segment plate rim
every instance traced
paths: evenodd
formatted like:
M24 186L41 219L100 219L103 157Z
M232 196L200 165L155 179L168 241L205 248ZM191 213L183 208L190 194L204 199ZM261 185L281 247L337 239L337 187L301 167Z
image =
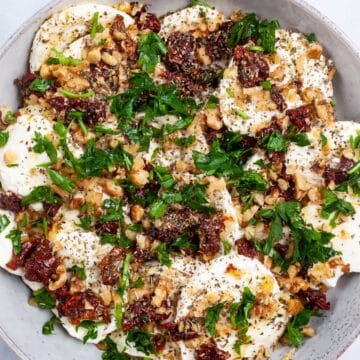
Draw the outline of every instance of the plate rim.
M309 13L322 21L330 32L341 38L349 51L353 53L360 63L360 48L331 18L324 14L313 5L306 0L287 0L290 2L301 8L306 12ZM3 44L0 48L0 61L13 43L15 41L34 23L40 19L53 8L61 4L63 0L52 0L44 5L19 26ZM22 360L31 360L16 343L11 337L7 335L5 330L0 326L0 337L17 356ZM360 335L360 324L358 324L351 334L339 347L338 351L333 358L338 359L355 341ZM96 3L96 0L94 1L90 0L89 3Z

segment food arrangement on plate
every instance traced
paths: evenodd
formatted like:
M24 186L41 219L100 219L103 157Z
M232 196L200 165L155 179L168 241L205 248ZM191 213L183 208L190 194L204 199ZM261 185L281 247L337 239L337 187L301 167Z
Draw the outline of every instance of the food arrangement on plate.
M305 338L316 334L309 320L331 309L325 293L346 273L360 271L359 250L360 166L358 160L360 144L360 124L335 118L332 82L336 67L325 55L316 35L283 29L277 20L260 19L255 13L244 13L237 9L228 17L206 2L192 1L189 6L158 18L142 4L124 2L113 6L86 4L73 6L51 16L40 27L34 38L29 61L29 71L16 81L22 96L22 106L14 114L10 108L1 107L0 158L0 267L22 278L32 291L30 303L54 314L42 328L44 336L54 333L60 323L70 335L87 343L96 343L104 360L139 358L180 359L206 359L269 358L274 348L283 345L298 348Z

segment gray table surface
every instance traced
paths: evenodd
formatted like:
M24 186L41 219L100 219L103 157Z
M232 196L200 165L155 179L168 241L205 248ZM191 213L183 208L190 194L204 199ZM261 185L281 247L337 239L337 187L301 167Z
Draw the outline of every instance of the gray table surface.
M341 1L335 0L306 0L317 8L323 13L329 16L354 42L360 49L360 26L358 26L360 19L360 4L359 0L345 0ZM0 47L4 43L11 34L28 18L48 2L48 0L12 0L10 1L0 0L0 13L1 17L0 28ZM360 359L360 339L359 338L342 356L339 360L347 360ZM0 360L19 360L17 356L10 350L4 342L0 339Z

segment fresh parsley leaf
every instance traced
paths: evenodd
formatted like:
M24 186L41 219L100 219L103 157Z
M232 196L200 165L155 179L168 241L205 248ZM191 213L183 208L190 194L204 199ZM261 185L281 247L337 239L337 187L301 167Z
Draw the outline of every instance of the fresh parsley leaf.
M181 189L181 203L188 206L194 210L204 213L215 213L215 209L209 205L206 195L206 189L207 185L198 183L186 185Z
M120 282L118 291L117 291L120 296L123 297L125 293L125 291L129 288L130 280L130 268L131 254L129 253L127 253L123 262L123 266L121 279Z
M105 346L106 347L106 351L102 354L102 360L131 360L130 356L125 353L121 353L119 352L116 344L110 337L106 337L104 341L102 342Z
M45 164L42 165L51 165L56 163L57 159L57 151L55 147L50 140L38 132L35 132L35 136L33 140L36 144L33 146L32 150L37 153L41 153L45 152L49 158L51 163Z
M357 149L360 148L360 131L357 131L356 136L351 135L349 140L350 144L353 149Z
M271 21L266 20L260 21L257 19L256 14L252 13L247 15L234 24L230 31L230 35L228 43L229 47L235 47L239 43L243 43L250 39L257 39L257 45L262 47L265 52L272 54L275 50L275 41L276 43L275 31L280 27L279 22L275 20Z
M253 171L249 170L248 171L244 171L239 175L238 182L237 190L240 194L249 193L247 192L252 191L261 192L262 193L266 191L267 182L266 181L261 175Z
M94 129L94 130L97 135L104 134L112 135L116 135L120 134L120 131L118 130L114 130L104 125L96 125Z
M52 296L45 288L41 288L32 292L32 300L35 301L38 306L42 309L46 310L50 310L54 308L55 306L55 300Z
M171 260L169 257L167 247L165 243L161 243L155 250L158 261L162 264L168 267L171 267Z
M53 183L71 194L75 194L75 190L76 186L74 182L70 179L59 172L52 169L47 169L47 172L51 179Z
M103 203L103 207L105 210L105 214L99 217L98 222L103 223L111 221L119 221L123 219L123 210L121 202L117 199L113 198L108 198L110 199L105 199Z
M83 120L85 113L86 112L78 111L71 110L67 112L68 117L69 115L70 120L75 121L78 123L84 135L86 136L88 135L88 131L85 124Z
M87 332L83 339L83 343L86 344L89 339L96 339L98 335L98 331L97 328L98 326L103 324L103 322L96 322L89 320L83 320L85 321L81 321L79 325L76 326L76 330L77 332L79 328L83 328L87 330Z
M61 138L65 138L68 132L63 123L59 120L58 120L55 125L54 128L57 133Z
M195 142L196 138L194 135L189 135L191 136L185 137L174 138L173 141L175 144L181 147L187 148Z
M232 247L232 244L229 242L225 240L221 240L222 246L223 244L223 249L224 255L228 255L231 251Z
M238 108L235 108L234 110L235 114L239 116L244 120L246 120L250 119L250 116L245 113L245 112Z
M290 136L289 139L289 140L295 143L299 146L303 146L302 147L310 145L310 141L306 132L302 132L297 134Z
M210 95L207 100L206 104L205 105L205 109L213 109L217 108L217 107L219 103L219 98L213 95Z
M134 327L129 330L126 337L126 342L128 345L133 344L136 349L146 355L157 354L156 349L153 342L152 343L153 337L153 335L136 327Z
M86 214L79 218L80 222L78 223L75 224L85 230L90 230L94 223L94 218L92 215Z
M321 146L322 148L326 147L327 143L328 145L328 140L326 136L322 133L320 134L321 140Z
M173 177L167 167L157 166L152 170L153 175L154 173L154 178L158 181L163 188L167 189L171 189L175 186L177 182L176 181Z
M360 162L359 160L348 172L348 179L341 184L336 187L335 190L341 192L347 192L349 187L351 188L353 192L357 195L360 195Z
M205 327L211 336L215 336L216 332L216 328L215 327L217 322L218 322L220 315L221 312L224 307L224 303L220 303L218 304L208 308L206 313L205 320Z
M254 305L255 301L255 296L248 287L244 287L243 291L242 296L241 302L236 302L231 305L229 311L230 317L230 321L233 327L236 329L243 327L248 327L248 318L250 317L250 313Z
M167 48L165 44L161 38L154 32L150 31L148 34L140 36L138 43L139 58L138 60L139 64L145 72L149 73L153 73L157 64L160 62L160 56L165 56L167 53Z
M193 252L197 250L198 248L197 244L195 244L191 242L189 237L187 234L183 234L174 241L171 245L172 248L184 250L188 250Z
M21 237L22 233L20 230L16 229L12 229L6 236L7 239L11 240L13 249L13 253L16 255L18 255L20 254L22 250L21 245Z
M9 132L5 131L0 131L0 147L1 147L5 146L8 141L9 137Z
M0 215L0 233L3 232L10 223L10 221L7 215L3 214L4 215Z
M303 339L303 337L302 330L304 326L308 324L312 316L321 316L321 314L316 311L305 309L297 314L288 324L287 327L286 336L289 341L293 346L298 347L299 347Z
M310 33L307 37L307 39L309 43L313 43L317 41L317 39L315 33Z
M258 45L252 45L247 48L250 50L256 52L264 52L265 50L264 48Z
M277 152L286 152L287 146L287 142L285 138L284 138L279 130L276 130L266 135L261 139L261 146L270 153Z
M247 335L248 327L244 327L237 332L237 339L235 343L234 344L233 348L238 355L241 355L241 345L243 345L249 343L251 340L252 339L248 336Z
M104 28L100 23L99 25L99 13L98 11L93 14L92 21L91 25L90 34L91 39L94 39L96 34L97 33L101 32L105 29Z
M53 333L55 324L59 324L61 323L59 319L55 316L51 316L53 317L43 325L42 330L42 334L45 335L52 335Z
M71 268L71 271L76 274L77 277L81 280L86 280L87 276L86 275L85 268L83 266L75 265Z
M58 64L66 66L77 66L81 64L82 62L82 60L80 59L76 59L72 57L67 57L61 52L57 50L55 49L57 48L52 48L51 50L55 55L55 57L51 57L47 60L47 64L50 65L56 65Z
M334 191L329 190L324 188L322 189L322 193L324 200L324 204L323 202L321 216L325 219L329 219L332 213L334 213L330 223L335 228L337 218L341 213L345 216L350 216L355 214L355 209L351 203L339 198Z
M10 111L7 111L5 115L5 121L10 124L12 124L16 122L17 121L17 117Z
M60 89L59 92L66 97L74 99L83 99L88 98L94 95L94 92L91 90L88 91L84 93L79 94L71 92L65 89Z
M264 90L269 91L273 90L272 89L272 85L270 81L268 80L264 81L261 81L260 84Z
M190 0L188 6L189 7L198 5L199 6L203 6L209 8L213 8L215 7L210 4L210 3L200 0Z
M22 206L27 206L34 203L41 202L45 201L50 204L56 204L61 203L61 199L55 195L55 194L51 189L49 186L38 186L33 189L29 194L22 199Z
M141 277L138 277L135 281L131 283L129 287L132 288L140 288L145 284Z
M50 79L46 79L39 77L35 78L30 84L29 89L32 91L37 92L42 94L46 92L54 82L54 80Z

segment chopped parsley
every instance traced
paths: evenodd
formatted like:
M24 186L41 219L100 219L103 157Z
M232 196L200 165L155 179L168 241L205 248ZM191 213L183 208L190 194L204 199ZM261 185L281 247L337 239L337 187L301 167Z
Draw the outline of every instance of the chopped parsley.
M10 223L10 221L7 215L3 214L4 215L0 215L0 233L4 231Z
M66 57L63 53L59 51L55 48L52 48L51 50L55 55L55 57L51 57L47 60L47 64L50 65L59 65L57 64L68 66L77 66L81 64L82 62L82 60L80 59L76 59L72 57Z
M17 121L17 117L10 111L7 111L5 115L5 121L10 124L12 124L16 122Z
M126 342L128 345L132 344L137 350L145 354L146 355L151 355L151 354L155 355L157 354L155 346L153 342L152 341L153 339L153 335L136 327L132 327L128 332L126 338Z
M0 147L2 147L6 145L8 141L9 137L9 132L5 131L0 131Z
M261 139L261 146L270 153L277 152L286 152L287 146L287 142L279 130L276 130L266 135Z
M189 135L191 136L185 137L174 138L173 141L175 144L181 147L187 148L195 142L196 138L194 135Z
M230 37L228 43L229 47L235 47L239 43L244 44L247 40L252 39L256 39L256 45L261 47L265 52L271 54L275 52L275 43L276 41L275 32L280 26L277 20L270 21L266 20L259 21L257 18L255 12L247 15L234 24L230 31Z
M43 325L42 330L42 334L45 335L52 335L54 331L54 328L55 324L59 324L61 323L59 319L55 316L51 316L53 317Z
M232 244L226 240L221 240L222 246L223 244L223 249L224 255L228 255L231 251L232 247Z
M333 213L330 223L332 227L336 227L336 220L340 214L347 216L351 216L355 214L355 209L351 203L339 198L335 192L324 188L322 189L322 193L324 200L324 204L323 202L321 216L325 219L329 219Z
M88 98L94 95L94 92L91 90L88 91L84 93L79 94L71 92L65 89L60 89L59 92L66 97L74 99L83 99Z
M55 306L55 300L52 296L45 288L41 288L32 292L32 300L42 309L46 310L50 310L54 308Z
M86 280L87 276L85 270L85 268L83 266L75 265L71 268L71 271L81 280Z
M50 140L38 132L35 132L35 136L33 140L35 144L32 149L33 151L37 153L41 153L45 152L49 158L50 159L50 163L46 164L42 164L42 166L45 166L55 164L57 160L57 151L55 147Z
M56 204L61 203L61 199L56 195L55 194L49 186L42 185L42 186L35 187L29 194L22 199L22 206L27 206L34 203L41 202L45 201L50 204Z
M75 188L76 186L74 182L70 179L59 172L52 169L47 169L47 172L51 179L53 183L62 189L70 193L71 194L75 194Z
M211 336L215 336L216 332L216 328L215 327L217 322L218 322L220 315L221 312L224 307L224 303L220 303L218 304L208 308L206 313L205 320L205 327Z
M22 233L20 230L16 229L12 229L6 236L6 238L10 240L12 243L13 252L15 255L19 255L20 254L22 250L21 245L21 239Z
M167 247L165 243L161 243L155 250L158 261L162 264L168 267L171 267L172 262L171 261L170 256L169 258Z
M77 332L79 328L82 328L86 330L86 333L84 337L83 338L83 343L85 344L91 339L96 339L98 336L98 332L97 327L104 324L102 323L104 322L96 322L89 320L83 320L85 321L81 321L79 325L76 326L76 330Z
M165 44L161 38L154 32L150 31L148 34L140 36L138 43L139 58L138 61L143 70L147 73L153 73L157 64L160 62L160 56L165 56L167 53L167 48Z
M119 352L116 344L110 337L106 337L104 341L102 342L105 346L106 350L105 351L102 355L102 360L131 360L130 356L125 353L121 353Z
M235 108L234 110L235 114L239 116L244 120L246 120L250 119L250 116L245 113L245 112L238 108Z
M112 198L108 198L110 199L105 199L103 203L103 207L105 210L105 214L98 218L98 223L103 223L111 221L119 221L123 219L123 211L122 204L118 199Z
M91 25L90 34L91 39L94 39L96 34L97 33L101 32L105 29L104 28L100 23L99 25L99 13L98 11L93 14L92 21Z
M51 86L54 82L54 80L52 79L46 79L39 77L38 77L31 82L29 88L32 91L37 92L42 94L46 92Z
M275 263L285 269L289 266L291 262L300 262L304 269L318 262L325 262L330 258L338 254L338 252L327 246L334 235L330 233L317 231L312 227L306 225L301 215L301 208L300 203L293 201L289 201L278 205L272 210L261 211L260 214L263 218L272 220L270 231L268 237L264 243L260 243L256 242L256 246L257 250L272 257ZM286 224L290 229L294 246L294 251L292 259L283 260L273 247L274 243L282 240L283 228L282 223Z
M313 43L317 41L317 39L315 33L310 33L307 37L307 39L309 43Z
M328 142L328 140L326 136L322 133L320 134L321 142L321 147L323 148L327 146Z
M316 311L305 309L297 314L288 324L287 327L286 336L290 343L297 348L298 347L299 347L303 339L302 328L308 324L312 316L321 316L321 314Z

